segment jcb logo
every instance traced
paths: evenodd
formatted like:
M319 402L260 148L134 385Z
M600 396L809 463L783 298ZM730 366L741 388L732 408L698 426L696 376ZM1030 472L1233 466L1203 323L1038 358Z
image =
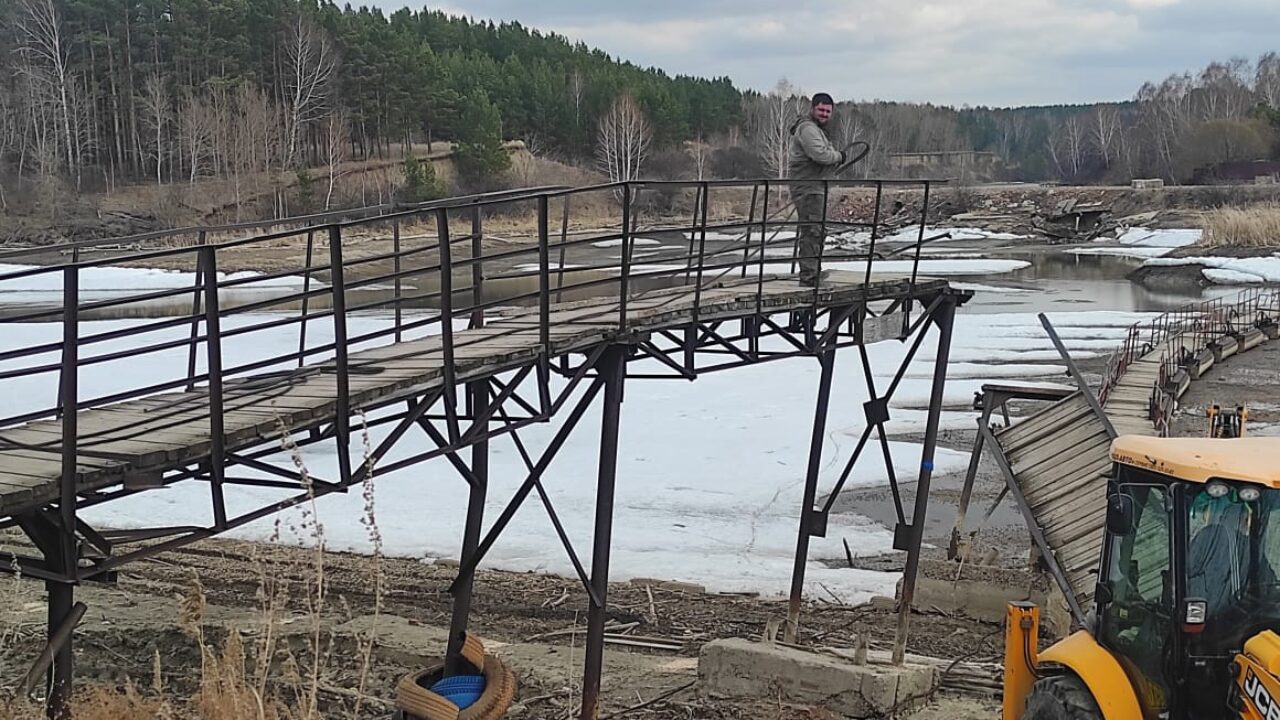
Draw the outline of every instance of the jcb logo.
M1244 686L1244 692L1261 715L1266 720L1280 720L1280 706L1267 690L1262 681L1249 669L1246 675Z

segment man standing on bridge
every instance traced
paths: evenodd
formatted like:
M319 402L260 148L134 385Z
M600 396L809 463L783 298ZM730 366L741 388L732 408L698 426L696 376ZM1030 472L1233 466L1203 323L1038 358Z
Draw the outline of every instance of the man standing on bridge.
M834 112L834 101L828 93L817 93L812 97L810 115L800 119L792 126L789 156L789 171L792 197L796 208L798 221L799 280L802 285L817 286L828 273L820 270L820 257L825 240L824 233L825 209L823 180L834 179L837 169L846 161L845 154L833 145L827 130Z

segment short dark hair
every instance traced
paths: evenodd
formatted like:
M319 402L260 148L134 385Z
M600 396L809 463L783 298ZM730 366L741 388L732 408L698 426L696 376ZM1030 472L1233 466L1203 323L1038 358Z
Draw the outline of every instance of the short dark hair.
M811 101L811 105L815 106L820 105L830 105L834 106L834 101L831 95L824 92L813 94Z

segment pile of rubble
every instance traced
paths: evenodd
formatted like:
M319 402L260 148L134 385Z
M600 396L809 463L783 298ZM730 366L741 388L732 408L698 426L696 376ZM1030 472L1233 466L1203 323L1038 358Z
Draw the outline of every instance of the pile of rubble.
M1137 192L1127 187L1066 187L1038 185L936 187L930 196L928 223L934 226L956 226L1042 239L1050 244L1084 243L1115 234L1127 227L1189 227L1195 224L1194 212L1169 208L1163 196ZM919 223L924 195L919 189L885 189L880 199L879 221L881 237ZM839 197L830 212L830 218L841 222L869 224L876 215L876 192L870 188L859 188Z
M1037 235L1045 237L1050 244L1087 242L1117 229L1118 223L1113 219L1111 206L1100 202L1081 202L1073 197L1058 202L1048 209L1033 201L1027 200L999 212L983 211L961 213L951 216L950 222L960 225L1033 236Z

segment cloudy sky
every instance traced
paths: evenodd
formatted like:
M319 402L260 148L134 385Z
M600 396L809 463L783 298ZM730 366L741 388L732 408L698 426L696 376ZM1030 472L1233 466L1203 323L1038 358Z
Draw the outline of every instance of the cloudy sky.
M738 86L766 90L784 76L805 91L827 90L840 99L880 99L978 105L1048 104L1129 99L1142 83L1240 54L1253 59L1266 50L1280 50L1280 0L449 0L428 6L481 18L513 21L560 33L641 65L656 65L672 73L731 77ZM421 7L421 0L370 0L381 8Z

